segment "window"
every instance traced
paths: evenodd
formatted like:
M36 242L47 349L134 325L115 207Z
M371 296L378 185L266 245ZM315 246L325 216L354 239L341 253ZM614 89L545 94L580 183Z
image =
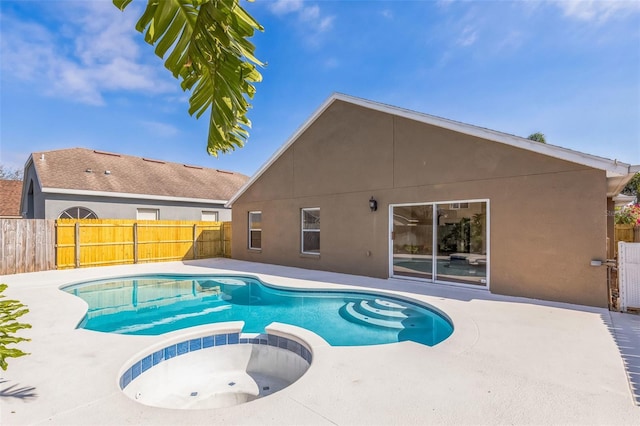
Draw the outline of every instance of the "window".
M320 208L308 208L306 209L302 209L301 214L302 230L301 243L302 253L316 254L320 254Z
M217 222L218 220L218 212L216 211L202 211L201 218L202 221L210 221Z
M74 207L67 209L60 214L58 218L61 219L98 219L97 215L92 211L86 208L82 207Z
M261 249L261 211L254 211L249 213L249 238L248 245L249 249Z
M462 209L468 209L469 207L469 203L465 202L466 203L450 203L449 208L453 210Z
M159 210L157 209L143 208L138 208L137 211L137 219L140 220L158 220L159 218Z
M453 203L446 202L438 203L422 203L398 205L392 206L393 210L391 242L392 253L390 269L393 276L405 276L425 279L430 281L467 284L486 287L489 279L489 200L472 200L467 202Z

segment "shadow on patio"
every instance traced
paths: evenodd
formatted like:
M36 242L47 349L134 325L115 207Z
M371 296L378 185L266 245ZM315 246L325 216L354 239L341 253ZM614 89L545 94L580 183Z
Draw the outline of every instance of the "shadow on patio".
M638 315L610 312L610 320L605 320L610 332L614 338L620 352L628 378L630 389L636 405L640 406L640 316Z
M35 392L36 388L32 386L25 386L19 387L18 383L10 386L5 386L11 381L9 380L0 378L0 398L15 398L19 399L26 400L34 399L38 397L37 393Z

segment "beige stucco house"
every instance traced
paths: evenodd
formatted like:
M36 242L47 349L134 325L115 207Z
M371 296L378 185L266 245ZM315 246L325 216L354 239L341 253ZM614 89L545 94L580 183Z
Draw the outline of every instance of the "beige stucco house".
M611 247L613 198L640 167L536 142L504 133L339 94L329 98L231 199L233 223L232 257L238 259L377 277L391 277L481 288L495 293L606 307L608 302L606 267L592 265L592 261L605 260Z

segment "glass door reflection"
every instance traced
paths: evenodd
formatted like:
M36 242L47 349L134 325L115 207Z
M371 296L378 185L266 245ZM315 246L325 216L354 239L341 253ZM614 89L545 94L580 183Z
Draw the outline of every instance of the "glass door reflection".
M433 279L433 205L416 205L412 206L393 206L393 275L415 277L427 279Z
M487 241L486 222L487 202L462 202L460 203L441 203L436 205L437 211L437 248L436 253L437 267L435 279L441 281L480 285L486 285L487 271Z

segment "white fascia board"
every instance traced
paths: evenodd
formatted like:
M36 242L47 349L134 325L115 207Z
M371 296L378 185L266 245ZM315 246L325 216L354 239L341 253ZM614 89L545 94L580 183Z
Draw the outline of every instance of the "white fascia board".
M361 107L386 113L465 134L531 151L536 153L606 171L607 177L624 176L633 173L630 165L618 161L583 153L558 146L532 141L525 138L426 114L380 103L339 93L334 93L321 105L271 157L258 170L239 190L229 201L225 207L230 207L295 141L334 101L338 100L357 105Z
M124 193L101 191L80 190L60 188L42 188L42 193L52 193L61 194L80 195L102 197L109 197L135 199L166 201L187 202L191 202L205 204L223 204L227 203L227 200L217 200L193 198L168 196L146 194Z

